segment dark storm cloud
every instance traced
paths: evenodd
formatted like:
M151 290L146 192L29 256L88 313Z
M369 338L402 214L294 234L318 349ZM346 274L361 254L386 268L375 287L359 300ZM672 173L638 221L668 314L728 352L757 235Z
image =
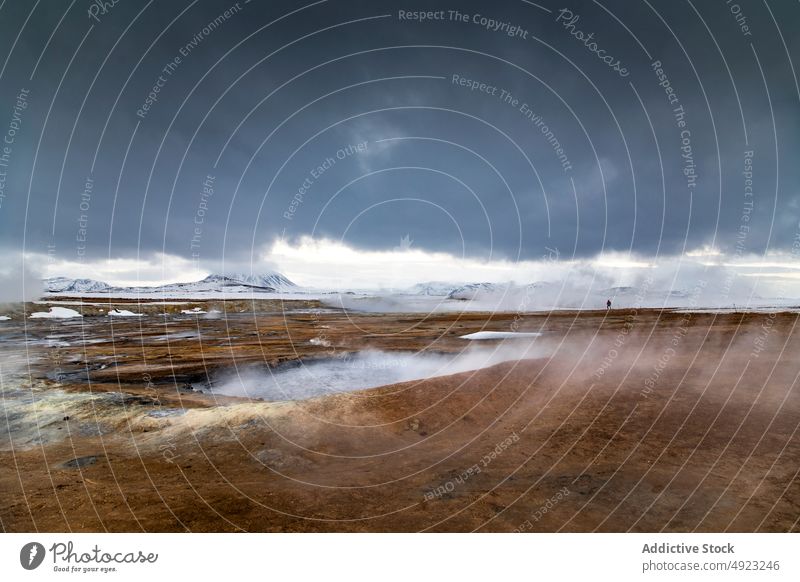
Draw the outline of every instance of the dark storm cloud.
M66 259L146 255L158 251L206 260L242 260L276 237L311 235L339 239L361 248L393 248L407 234L417 247L478 256L537 258L550 246L565 256L629 249L646 254L671 254L710 243L730 252L789 248L797 231L799 96L790 58L797 61L797 4L742 2L502 2L170 2L120 0L114 5L77 0L68 11L66 3L8 1L0 11L0 56L7 59L0 84L0 131L16 130L3 167L0 246L44 252ZM752 151L752 197L744 177L747 151ZM442 19L416 20L407 13L422 10ZM474 90L459 83L460 78L477 82Z

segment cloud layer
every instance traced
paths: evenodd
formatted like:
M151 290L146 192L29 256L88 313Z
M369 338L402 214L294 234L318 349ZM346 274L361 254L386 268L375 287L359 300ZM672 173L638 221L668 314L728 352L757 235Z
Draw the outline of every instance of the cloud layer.
M726 3L666 4L579 1L567 7L547 3L431 2L425 6L436 18L422 18L390 1L316 2L303 7L289 0L265 3L119 3L103 14L89 15L83 8L43 10L15 2L2 6L0 38L19 38L0 74L0 131L7 140L0 184L0 246L73 264L170 256L209 272L222 263L245 264L263 260L263 248L278 238L299 249L307 239L338 241L358 251L384 253L409 239L418 250L484 261L536 261L555 248L566 262L629 252L650 262L708 246L730 257L790 252L797 235L800 98L792 50L798 42L798 5L747 6L748 31L743 31Z

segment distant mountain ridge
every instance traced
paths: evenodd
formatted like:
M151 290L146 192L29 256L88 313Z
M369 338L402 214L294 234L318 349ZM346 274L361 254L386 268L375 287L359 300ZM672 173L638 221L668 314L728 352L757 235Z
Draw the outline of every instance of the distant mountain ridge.
M214 278L219 278L239 282L258 287L272 287L277 289L295 287L297 286L281 273L275 272L264 274L231 274L227 276L209 275L204 281Z
M436 281L431 281L429 282L419 283L414 285L405 291L407 293L413 295L436 296L447 296L456 289L463 285L463 283L451 283Z
M55 293L84 292L101 292L111 288L107 283L90 279L81 278L77 279L72 279L64 277L52 277L44 280L45 291Z
M263 274L234 274L224 275L212 274L199 281L186 283L172 283L156 286L140 286L130 287L112 286L104 282L85 278L73 279L62 277L49 278L44 280L45 293L56 294L85 293L178 293L201 292L225 292L229 293L254 291L269 292L291 292L297 290L296 284L280 273L271 272Z
M469 283L458 287L450 292L447 296L449 299L468 300L473 300L485 295L495 293L502 290L503 288L508 289L510 284L499 285L492 283L483 282L479 283Z

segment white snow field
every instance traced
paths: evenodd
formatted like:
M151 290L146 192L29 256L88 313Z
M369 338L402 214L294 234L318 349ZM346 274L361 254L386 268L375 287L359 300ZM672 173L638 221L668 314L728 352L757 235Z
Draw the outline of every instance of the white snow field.
M35 312L30 315L30 319L62 319L79 317L83 316L77 311L62 307L50 307L49 312Z

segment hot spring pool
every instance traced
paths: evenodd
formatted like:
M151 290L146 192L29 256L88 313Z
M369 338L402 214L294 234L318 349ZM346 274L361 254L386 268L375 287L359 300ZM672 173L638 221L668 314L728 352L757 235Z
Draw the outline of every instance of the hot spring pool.
M483 368L507 361L540 357L533 348L533 342L523 345L505 345L481 348L470 347L457 354L443 354L369 351L343 357L312 361L270 370L260 369L239 369L218 375L211 383L211 390L214 394L262 399L269 401L298 400L337 393L354 391L397 383L453 374Z

